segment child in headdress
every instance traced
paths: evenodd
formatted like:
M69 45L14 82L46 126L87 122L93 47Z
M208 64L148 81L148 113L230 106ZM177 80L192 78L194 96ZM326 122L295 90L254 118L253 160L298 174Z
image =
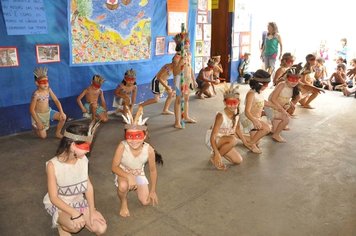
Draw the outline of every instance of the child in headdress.
M174 82L176 94L176 98L174 108L175 118L175 122L174 127L179 129L184 128L183 125L185 123L196 123L196 120L195 120L189 116L189 101L190 89L191 87L195 88L197 87L193 70L191 64L190 42L189 37L187 32L183 32L175 35L174 39L176 43L176 53L173 59L173 70ZM184 106L182 110L181 103L181 99L184 99Z
M282 57L281 61L280 66L276 71L274 75L273 81L273 85L275 85L275 86L279 83L283 81L284 77L283 76L288 69L293 65L295 58L291 53L287 52L283 54Z
M231 87L224 92L224 103L225 107L223 111L217 113L215 119L213 127L207 131L205 140L207 145L212 152L212 156L210 160L213 165L219 170L226 170L227 166L222 163L222 156L227 160L233 164L240 164L243 160L241 155L235 148L238 141L237 136L241 139L245 146L249 146L245 139L240 129L239 120L239 107L240 101L239 97L238 86L231 85Z
M77 102L83 113L83 117L87 117L91 115L91 119L94 120L98 119L103 122L107 122L108 120L107 107L103 91L101 87L105 80L99 75L94 75L92 78L91 85L86 88L82 92L77 98ZM85 102L83 106L82 100L85 96ZM100 98L101 104L100 106L99 102L99 98Z
M71 233L77 233L85 227L90 231L97 235L101 235L105 233L107 226L105 219L95 207L93 186L88 175L88 161L86 154L90 152L90 148L95 130L99 123L92 122L90 126L79 124L72 124L68 126L61 140L56 153L56 156L47 162L46 165L48 192L44 197L43 202L47 211L52 217L52 226L58 228L59 235L71 235Z
M125 73L124 78L120 84L119 84L115 90L115 95L113 103L113 107L117 108L116 112L117 116L120 113L126 115L129 110L132 114L134 103L135 105L137 93L136 72L132 69L125 71Z
M175 95L175 90L174 92L168 83L168 80L172 74L173 70L173 63L168 63L163 66L152 80L151 85L151 90L154 95L154 98L149 99L142 103L139 104L143 107L144 107L151 104L157 103L162 96L164 92L166 92L168 96L167 96L162 113L164 115L171 115L175 114L171 111L169 109L172 99Z
M60 102L52 90L49 86L47 73L49 69L45 68L36 68L33 73L34 73L34 77L37 88L32 95L30 106L31 122L37 136L43 139L47 137L47 130L49 129L50 121L57 120L58 123L55 134L57 138L62 138L63 136L61 132L66 120L66 115L63 111L62 106ZM57 107L58 111L54 110L53 111L49 105L49 99L51 98Z
M294 95L298 84L301 77L302 67L300 64L290 67L281 77L282 79L275 88L270 95L268 100L276 107L266 107L265 111L272 124L272 137L275 141L280 142L286 142L284 138L279 134L284 130L288 129L287 126L290 120L290 112L294 111L295 107L295 100L293 100Z
M197 84L198 86L198 90L196 94L200 99L204 99L204 95L210 98L214 95L211 92L211 87L212 87L220 82L218 78L214 78L213 71L216 64L216 63L213 59L209 59L207 65L207 67L201 69L196 79Z
M267 135L270 131L270 127L266 122L261 119L264 106L274 106L269 101L265 101L264 97L262 93L268 86L268 85L271 80L270 75L266 70L258 69L254 74L254 75L250 81L249 84L251 88L246 95L245 106L245 110L240 116L240 122L243 127L245 133L250 133L249 142L251 145L251 151L258 154L262 153L258 145L260 139Z
M306 62L303 68L303 71L301 79L298 86L300 90L300 98L299 102L302 106L303 108L312 109L314 108L309 104L322 92L326 92L321 89L314 86L313 84L315 80L315 74L314 67L316 63L316 59L315 55L312 54L308 54L305 59L306 59Z
M156 162L159 164L163 164L162 158L148 143L144 142L147 136L147 127L145 123L148 118L142 119L143 108L140 105L134 119L129 110L126 116L122 115L126 123L125 128L125 140L121 141L116 150L112 163L112 171L115 175L115 183L121 204L119 214L123 217L131 216L128 208L127 195L130 191L136 191L138 198L142 205L148 205L151 203L154 205L158 204L158 198L156 192L157 177ZM148 186L149 183L144 172L145 165L148 161L149 166L150 176L150 189Z

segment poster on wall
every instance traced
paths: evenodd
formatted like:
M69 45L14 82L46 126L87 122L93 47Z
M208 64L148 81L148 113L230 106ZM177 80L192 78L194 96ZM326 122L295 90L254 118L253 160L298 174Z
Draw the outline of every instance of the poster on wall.
M17 48L15 47L0 47L0 67L15 67L19 66L19 61L18 57Z
M164 55L165 53L165 37L156 37L156 44L155 51L155 55Z
M210 56L211 42L212 41L205 41L203 44L203 56Z
M203 32L204 38L203 37L204 41L210 41L211 39L211 24L204 24L203 26L203 30L204 34Z
M46 13L45 10L43 0L2 0L1 2L3 14L4 19L7 32L8 35L19 35L42 34L46 34L48 33Z
M196 35L196 40L203 40L203 25L201 24L197 24L196 27L196 33L195 37Z
M152 0L136 0L128 1L106 0L108 1L96 0L87 1L81 0L69 0L69 16L68 23L69 27L70 53L70 65L75 66L82 66L102 64L119 63L125 63L129 61L143 61L151 59L151 22L153 11L153 5Z
M203 67L202 62L202 57L195 57L195 67L194 71L196 74L200 72L200 71Z
M200 24L208 23L208 16L207 12L199 12L197 15L197 23Z
M36 53L37 63L49 63L60 62L60 46L57 44L49 44L45 45L44 44L40 45L36 45Z
M168 31L168 35L174 35L181 32L181 27L183 23L186 29L188 28L188 0L167 0L167 17L168 23L167 21Z
M168 15L168 34L170 35L174 35L181 32L181 27L183 23L185 26L186 29L187 27L187 13L183 12L169 12Z
M175 48L176 48L176 44L175 41L170 41L168 44L168 54L175 54L176 53Z
M208 11L208 0L198 0L198 10L203 11Z
M195 52L195 56L203 56L203 41L196 41Z

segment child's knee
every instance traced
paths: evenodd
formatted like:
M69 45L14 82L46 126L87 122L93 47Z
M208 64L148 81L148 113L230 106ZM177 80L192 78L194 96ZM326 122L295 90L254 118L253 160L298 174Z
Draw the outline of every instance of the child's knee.
M150 204L150 201L146 199L148 198L146 197L140 197L139 200L143 206L146 206Z
M97 235L101 235L105 234L105 233L107 229L107 224L105 223L98 223L94 224L94 225L92 229L93 233L95 233Z
M126 182L119 182L118 185L118 191L123 192L128 192L128 183Z

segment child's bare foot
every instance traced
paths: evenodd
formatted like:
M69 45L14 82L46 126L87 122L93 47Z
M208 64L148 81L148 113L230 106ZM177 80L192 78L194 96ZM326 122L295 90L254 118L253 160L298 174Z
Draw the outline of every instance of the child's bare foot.
M259 154L263 153L262 152L256 144L252 144L251 147L251 149L250 150L254 153Z
M287 141L284 139L279 135L273 135L272 138L274 141L284 143Z
M282 130L287 131L289 131L291 129L287 126Z
M203 95L201 94L197 94L197 98L200 99L205 99Z
M308 109L314 109L314 107L313 107L308 104L304 105L301 107Z
M227 170L227 166L225 164L221 163L219 163L215 162L213 156L212 158L211 156L210 161L217 170L221 170L223 171Z
M121 204L121 208L119 214L121 215L119 216L126 217L130 216L130 214L128 208L127 203L122 202L124 203Z
M56 135L56 138L61 139L63 138L63 135L60 133L56 133L55 137Z
M183 120L185 121L183 122L190 123L197 123L197 121L191 118L187 118Z
M168 111L164 111L160 114L165 115L174 115L174 112L167 110Z
M175 124L174 127L178 129L183 129L182 125L180 124Z

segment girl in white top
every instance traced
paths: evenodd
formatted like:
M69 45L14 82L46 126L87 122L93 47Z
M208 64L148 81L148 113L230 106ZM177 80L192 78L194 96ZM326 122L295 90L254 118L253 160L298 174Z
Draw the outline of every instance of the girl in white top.
M126 217L130 216L127 200L127 195L129 191L136 191L139 201L144 205L148 205L152 202L152 205L158 204L158 198L156 192L157 174L156 163L163 164L162 158L149 144L144 142L147 135L147 127L145 123L147 119L142 120L142 106L140 106L134 120L129 110L127 116L123 116L126 123L125 128L125 140L120 143L117 148L112 163L112 171L115 175L115 183L120 201L121 201L121 205L119 213L122 217ZM148 187L148 181L145 175L144 166L148 161L151 183L150 190Z
M236 146L238 140L236 134L242 141L246 146L248 145L240 129L238 121L239 117L239 109L238 109L240 101L239 98L239 94L237 90L238 86L234 88L231 84L231 88L227 90L224 94L224 101L225 107L223 111L217 113L213 127L207 131L206 138L206 143L208 147L209 147L213 154L210 160L215 167L219 170L226 170L226 166L222 162L222 156L227 160L233 164L239 164L243 161L242 157L234 147Z
M272 124L272 137L275 141L280 142L286 142L284 138L279 134L284 130L285 130L290 120L290 112L294 111L296 102L293 98L295 94L299 92L297 86L301 77L302 68L300 64L294 65L286 71L284 75L282 75L283 81L278 84L270 95L268 100L273 103L277 107L273 108L266 108L267 117L271 120Z
M264 106L273 106L273 104L265 100L262 92L267 88L270 81L271 81L270 74L266 71L260 69L255 72L253 77L250 81L250 85L251 89L247 92L246 97L246 101L245 110L240 116L240 121L244 129L244 132L250 134L249 139L251 146L251 151L258 154L262 153L258 146L259 140L265 136L270 132L270 127L266 122L261 119Z
M85 227L90 231L97 235L101 235L105 233L107 226L104 217L95 209L94 198L94 192L92 184L88 176L88 160L85 154L90 151L90 145L95 129L94 124L89 127L85 125L71 124L66 130L57 150L57 155L46 163L47 169L48 192L44 198L43 202L47 211L52 217L53 227L58 227L59 235L71 235L71 233L77 233Z

